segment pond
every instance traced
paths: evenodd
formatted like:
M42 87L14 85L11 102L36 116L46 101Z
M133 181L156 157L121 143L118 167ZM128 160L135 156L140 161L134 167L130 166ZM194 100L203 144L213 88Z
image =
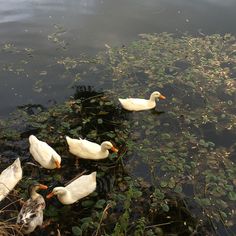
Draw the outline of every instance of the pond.
M11 1L1 1L0 33L1 37L0 72L0 116L1 170L7 167L16 157L20 157L22 163L24 176L17 186L0 205L1 228L8 236L16 232L15 219L20 207L19 198L27 198L27 187L35 180L48 185L49 189L44 196L56 186L64 185L80 173L97 171L97 188L94 193L72 205L64 206L55 198L46 201L45 226L35 231L32 235L174 235L231 235L235 232L236 170L236 111L235 107L236 89L236 49L235 28L236 2L232 0L218 1L188 1L182 0L174 1L134 0L122 1L91 0L71 1ZM76 138L82 137L98 143L109 139L119 150L118 154L110 154L108 159L100 161L80 160L78 169L75 168L75 157L69 153L65 138L66 135ZM30 154L28 137L32 134L51 145L62 156L62 168L58 170L47 170L37 167ZM157 90L166 96L165 100L158 101L155 109L141 112L131 112L123 110L117 98L134 97L148 98L152 92Z
M8 1L1 0L0 19L1 28L0 33L2 52L0 56L1 73L0 90L0 116L6 116L16 108L16 106L31 103L46 105L50 105L56 102L62 102L74 92L69 88L72 80L69 76L63 77L59 68L53 67L59 59L67 56L76 57L82 53L93 55L100 50L104 50L106 44L113 46L121 46L137 39L139 33L157 33L166 32L182 34L188 32L194 35L221 33L230 33L235 34L236 30L234 26L236 7L235 1L231 0L200 0L196 1L176 0L161 1L151 0L146 1L140 0L117 1L113 0L85 0L57 1L49 0L34 1L26 0L16 1L12 0ZM93 83L88 80L87 85ZM91 85L96 86L96 82ZM13 53L4 53L6 51Z

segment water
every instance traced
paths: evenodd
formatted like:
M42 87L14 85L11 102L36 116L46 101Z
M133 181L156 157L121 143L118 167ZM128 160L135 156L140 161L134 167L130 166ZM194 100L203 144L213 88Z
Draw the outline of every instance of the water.
M81 136L98 143L104 140L112 139L120 149L120 155L124 155L125 173L114 168L115 159L96 163L82 162L80 171L87 170L97 170L101 174L118 174L115 185L114 198L118 192L126 198L124 190L128 187L122 178L127 174L134 178L143 177L148 183L147 188L140 187L148 197L154 187L161 191L181 192L191 203L205 206L212 213L221 211L221 217L230 216L235 196L235 180L233 175L235 158L235 127L233 123L235 111L232 104L235 98L234 81L235 68L233 48L227 44L221 51L222 38L206 38L201 42L201 37L205 35L230 33L235 35L236 2L232 0L219 1L189 0L164 1L150 0L118 0L28 1L1 1L0 18L0 118L5 118L20 105L29 115L38 114L31 117L17 116L1 130L1 167L20 155L22 162L33 161L28 149L28 135L33 134L38 135L53 146L62 154L63 166L61 174L51 173L44 169L41 176L34 173L32 177L48 184L63 184L79 172L74 167L74 159L65 147L64 135ZM108 59L102 66L91 63L83 67L77 64L81 53L92 56L110 46L126 50L131 42L138 39L140 33L160 33L168 32L178 36L185 34L199 36L195 41L177 41L178 37L169 38L163 35L159 38L161 49L158 44L148 52L142 49L143 43L138 48L137 61L139 68L127 63L121 59L116 75L119 79L113 81L114 72L106 68L115 66ZM167 99L158 103L157 110L138 113L130 113L122 110L118 103L117 96L124 97L138 94L147 97L153 88L161 90ZM71 235L72 227L82 225L83 217L91 215L91 211L80 205L82 201L72 206L74 211L67 207L69 224L63 224L65 218L58 215L57 200L47 212L46 217L55 214L58 221L62 220L62 234ZM55 108L53 104L62 104L71 96L84 99L81 111L80 101ZM230 221L219 227L219 233L222 235L234 224ZM118 220L123 209L123 204L119 204L114 211ZM17 189L23 192L28 186L24 178ZM161 216L161 219L151 221L151 224L170 222ZM54 109L45 114L39 112L50 106ZM33 171L27 168L25 178L31 175ZM201 210L195 205L190 213ZM193 57L192 53L200 50L199 56ZM100 194L96 199L88 197L95 201L101 198ZM56 232L56 220L52 231ZM137 212L131 212L135 219ZM206 67L202 58L207 59ZM207 202L211 199L211 209ZM102 180L99 185L106 186ZM108 189L114 186L108 183ZM213 74L214 80L209 80ZM138 57L144 54L143 58ZM109 170L114 169L114 173Z
M163 1L159 0L119 0L73 0L69 1L43 0L39 1L25 0L17 1L13 0L7 1L1 1L0 18L0 43L2 47L7 43L13 44L17 49L21 49L21 53L0 53L0 116L5 117L15 110L17 106L31 103L36 104L49 105L62 102L74 92L69 87L72 77L60 78L60 69L54 66L58 58L65 56L76 57L82 53L94 55L98 50L103 50L105 44L112 46L121 46L137 39L139 33L168 32L180 34L187 32L194 35L221 33L236 33L235 23L236 7L236 2L232 0L197 0L174 0ZM56 35L59 39L59 43L54 43L47 38L58 30L55 25L62 27L64 32ZM29 57L23 48L30 48L34 50ZM6 66L12 65L14 71L4 70ZM23 68L26 73L15 73ZM29 61L26 65L19 60ZM89 82L88 83L96 87L96 83ZM62 49L64 42L67 50Z

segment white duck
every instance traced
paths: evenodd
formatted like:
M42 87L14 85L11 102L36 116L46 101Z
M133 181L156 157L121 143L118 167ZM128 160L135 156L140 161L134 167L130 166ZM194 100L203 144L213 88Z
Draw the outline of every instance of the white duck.
M43 197L43 196L36 192L37 190L42 189L47 189L48 187L44 185L40 184L37 183L30 186L29 191L30 198L24 203L17 218L17 224L20 224L22 233L27 234L28 234L34 231L37 226L41 226L43 223L43 211L45 208L45 201Z
M47 169L51 169L60 168L61 166L61 158L59 154L45 142L38 140L34 135L30 135L29 139L30 147L30 152L35 160L42 166Z
M22 172L21 163L19 158L17 158L13 163L4 170L2 172L0 175L0 201L4 199L8 194L22 178Z
M102 144L100 145L96 143L83 139L73 139L67 136L66 135L66 139L69 146L69 151L76 156L80 158L87 159L98 160L107 158L109 154L109 151L107 150L111 149L114 152L118 152L118 149L115 148L111 142L107 141L102 142Z
M149 99L132 98L128 98L124 99L119 98L119 100L123 108L130 111L138 111L147 110L155 108L156 104L156 100L160 99L164 99L167 98L160 93L156 91L151 94Z
M55 187L52 191L52 192L47 195L46 198L50 198L55 195L57 195L58 200L63 204L68 205L68 204L72 204L79 200L80 199L85 197L92 193L96 188L96 172L92 172L91 174L87 175L83 175L79 177L64 187Z

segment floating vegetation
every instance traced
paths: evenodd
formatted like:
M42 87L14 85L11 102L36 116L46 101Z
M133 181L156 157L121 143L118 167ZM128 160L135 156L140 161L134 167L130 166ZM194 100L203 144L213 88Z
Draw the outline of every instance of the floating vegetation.
M64 65L65 69L67 70L76 68L77 64L77 61L74 59L67 57L65 58L64 58L60 60L57 61L58 64L60 64Z
M61 39L62 35L64 35L66 31L65 30L63 26L56 24L54 26L55 32L51 33L53 34L48 35L48 40L49 40L56 44L59 49L61 49L66 50L67 48L67 42L66 44L65 40Z
M231 35L214 35L195 38L190 36L178 38L166 33L162 34L143 34L139 40L121 48L107 47L107 51L99 53L95 58L83 58L75 60L68 56L63 59L56 59L58 63L64 65L64 70L70 70L80 85L85 81L94 79L98 86L106 87L106 91L98 92L90 87L74 86L75 93L74 97L62 104L46 109L42 107L30 105L22 107L8 120L1 120L2 131L0 135L1 155L9 157L20 156L25 164L31 159L28 150L28 135L34 134L54 147L62 157L62 171L54 171L39 170L32 166L25 171L24 179L18 186L18 196L23 196L23 189L32 181L28 176L53 187L58 184L62 185L84 170L98 171L98 187L95 192L72 206L62 206L56 200L48 202L44 218L52 220L52 224L43 229L55 235L59 231L63 235L135 235L192 235L196 234L207 235L219 234L230 235L235 231L236 171L235 163L236 151L236 112L234 104L236 93L236 39ZM98 143L109 139L120 148L120 153L100 162L81 160L79 170L74 168L75 159L68 151L64 135L78 138L79 136ZM127 112L119 106L118 97L147 97L154 91L160 91L166 96L166 100L158 103L156 109L143 112Z

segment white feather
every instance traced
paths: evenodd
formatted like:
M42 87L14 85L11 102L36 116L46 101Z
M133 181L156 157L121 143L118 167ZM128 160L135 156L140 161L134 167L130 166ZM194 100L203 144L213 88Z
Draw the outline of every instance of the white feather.
M61 158L59 154L51 147L45 142L38 140L34 135L30 135L29 139L30 147L30 152L34 159L42 166L47 169L53 169L57 168L55 161L56 159L60 164L61 162Z
M21 163L19 158L17 158L13 163L4 170L2 172L0 176L0 201L4 199L8 194L22 178L22 172Z

